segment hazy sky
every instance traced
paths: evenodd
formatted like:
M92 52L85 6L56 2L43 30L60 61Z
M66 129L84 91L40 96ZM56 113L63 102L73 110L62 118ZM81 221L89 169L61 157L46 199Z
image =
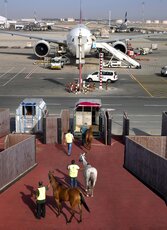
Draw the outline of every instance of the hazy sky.
M99 19L103 18L108 19L109 11L111 11L111 18L116 19L123 18L126 11L128 12L128 19L131 20L153 19L167 20L167 0L105 0L82 0L82 4L83 18L94 18ZM79 18L79 14L80 0L0 0L0 15L6 16L11 19L32 18L36 15L37 19L46 18L65 18L70 17Z

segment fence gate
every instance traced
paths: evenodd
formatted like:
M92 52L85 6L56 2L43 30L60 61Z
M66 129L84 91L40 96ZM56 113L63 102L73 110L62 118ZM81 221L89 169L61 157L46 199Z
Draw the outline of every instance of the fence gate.
M101 111L99 119L99 123L100 127L99 127L101 134L102 138L103 136L104 144L107 145L111 145L111 141L112 125L112 119L111 112L109 110L105 109L101 109Z

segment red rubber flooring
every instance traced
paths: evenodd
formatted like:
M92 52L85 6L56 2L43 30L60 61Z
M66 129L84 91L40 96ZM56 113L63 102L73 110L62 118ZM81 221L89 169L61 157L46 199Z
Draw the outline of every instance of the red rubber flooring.
M0 196L0 229L9 230L37 230L35 229L60 230L67 229L78 230L82 229L89 230L167 230L167 208L164 201L145 186L127 171L123 168L124 146L117 138L112 140L112 146L105 146L95 139L91 151L88 152L87 157L88 162L98 169L98 178L93 198L84 197L91 211L89 214L83 207L83 220L81 224L77 222L77 215L70 224L66 224L65 218L62 214L57 218L54 202L52 195L52 188L50 188L47 194L46 218L39 220L35 218L35 199L33 194L36 189L39 180L43 180L44 183L48 184L48 170L55 170L55 175L65 182L67 182L67 166L74 158L82 168L82 164L78 162L79 156L83 150L79 143L74 143L72 156L68 157L65 150L66 147L59 145L49 145L37 144L37 159L38 165L30 172L5 191ZM82 171L80 171L78 179L82 187L83 179ZM69 219L70 215L66 206L62 209Z

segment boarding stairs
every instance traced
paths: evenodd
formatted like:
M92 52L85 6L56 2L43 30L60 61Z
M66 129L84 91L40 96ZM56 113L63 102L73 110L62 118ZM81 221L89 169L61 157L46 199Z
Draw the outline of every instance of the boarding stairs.
M125 61L132 66L136 68L141 68L141 66L138 62L127 55L119 50L116 49L108 44L104 42L100 42L102 43L95 43L93 44L93 48L99 48L104 49L111 53L114 57L121 61Z

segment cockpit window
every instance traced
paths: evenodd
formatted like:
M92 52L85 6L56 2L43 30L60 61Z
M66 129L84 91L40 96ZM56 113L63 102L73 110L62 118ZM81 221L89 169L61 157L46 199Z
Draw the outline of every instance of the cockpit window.
M72 38L72 42L74 42L74 38Z

